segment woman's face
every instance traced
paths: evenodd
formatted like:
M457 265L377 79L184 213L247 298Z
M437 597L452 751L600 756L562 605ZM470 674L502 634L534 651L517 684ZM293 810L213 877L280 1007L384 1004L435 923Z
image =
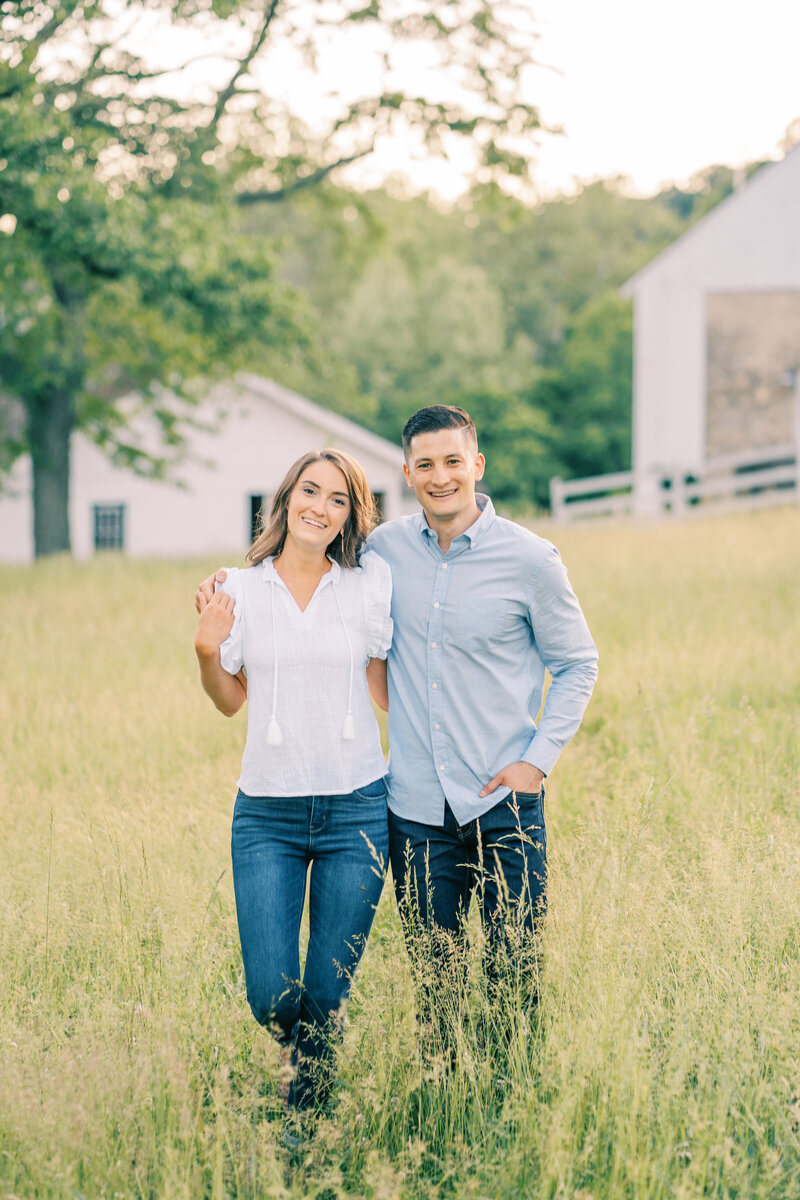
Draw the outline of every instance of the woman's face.
M303 549L324 551L342 530L351 512L351 506L345 477L342 471L331 462L323 460L311 464L306 468L290 494L287 509L287 536Z

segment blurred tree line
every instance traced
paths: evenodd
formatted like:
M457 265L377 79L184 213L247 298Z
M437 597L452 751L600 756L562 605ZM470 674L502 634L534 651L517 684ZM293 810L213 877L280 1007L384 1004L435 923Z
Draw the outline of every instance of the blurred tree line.
M516 199L495 184L476 186L447 210L426 196L403 196L400 189L357 194L328 184L269 211L247 214L246 227L251 236L274 239L282 277L305 298L313 343L285 364L282 380L317 401L358 420L387 437L397 439L405 419L416 407L436 401L466 407L476 420L487 461L486 486L497 500L512 509L548 505L548 481L554 474L568 478L628 469L631 455L632 306L617 294L620 285L733 189L731 169L712 166L683 189L672 187L651 198L631 198L622 179L593 182L574 195L535 205Z

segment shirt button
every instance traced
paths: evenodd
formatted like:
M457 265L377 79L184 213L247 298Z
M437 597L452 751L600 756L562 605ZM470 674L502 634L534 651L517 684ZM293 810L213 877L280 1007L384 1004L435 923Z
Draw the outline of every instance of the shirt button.
M432 648L436 648L437 647L437 643L435 641L431 643Z
M445 770L445 765L443 764L441 764L439 768L441 772Z
M432 685L433 690L438 688L438 684L434 682Z
M442 569L445 570L446 570L448 565L447 563L443 563L442 565Z
M438 609L440 606L439 602L434 602L434 603L433 607Z
M435 724L434 727L435 730L439 730L440 729L440 725L439 724Z

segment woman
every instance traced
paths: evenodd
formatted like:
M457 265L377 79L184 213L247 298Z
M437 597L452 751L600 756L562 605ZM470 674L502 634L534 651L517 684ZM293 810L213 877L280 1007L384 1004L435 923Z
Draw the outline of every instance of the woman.
M203 600L195 641L203 687L222 713L233 716L248 699L248 727L232 827L233 880L248 999L255 1018L291 1051L293 1077L288 1096L289 1113L302 1113L324 1102L329 1088L331 1060L353 974L363 951L383 885L388 849L385 762L367 688L387 708L385 657L391 641L389 566L373 552L359 553L375 521L374 503L361 465L342 451L327 449L304 455L291 467L276 494L268 522L248 553L250 569L232 570L209 604ZM310 932L304 972L300 979L299 934L308 874Z

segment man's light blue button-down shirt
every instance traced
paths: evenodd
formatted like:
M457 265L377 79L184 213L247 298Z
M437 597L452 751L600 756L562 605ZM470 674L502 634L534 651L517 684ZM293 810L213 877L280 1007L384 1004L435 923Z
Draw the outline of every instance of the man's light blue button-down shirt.
M563 748L578 728L597 676L597 651L555 546L515 523L497 516L489 497L478 496L481 516L443 552L423 513L384 524L371 535L368 545L390 564L393 579L392 610L395 637L388 658L390 766L388 780L390 808L398 815L431 825L443 825L445 798L461 825L479 816L510 793L505 786L482 798L478 794L496 773L513 762L527 761L548 775ZM541 720L537 726L547 668L552 678Z

